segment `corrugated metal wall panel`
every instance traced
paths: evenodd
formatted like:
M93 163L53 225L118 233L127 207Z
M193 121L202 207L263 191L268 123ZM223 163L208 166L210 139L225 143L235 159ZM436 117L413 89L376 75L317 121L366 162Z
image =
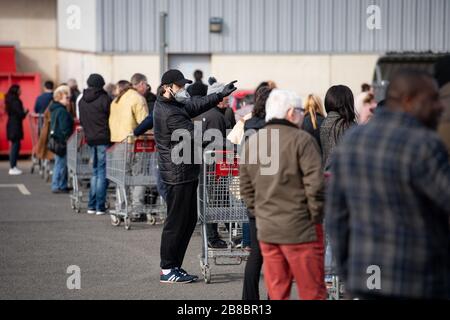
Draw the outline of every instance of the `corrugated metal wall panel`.
M141 45L142 41L141 37L143 33L141 32L143 23L141 14L142 10L141 5L141 0L136 0L132 1L128 0L127 3L127 21L128 25L127 36L127 46L128 50L135 51L141 51Z
M112 1L103 0L102 3L103 12L101 16L103 21L102 22L103 28L102 39L98 40L102 42L103 51L109 52L114 50L114 16L115 18L114 9L114 2Z
M416 26L417 44L415 50L425 51L429 49L430 45L431 29L431 3L428 1L419 0L417 4L417 17Z
M361 6L361 2L366 2L359 0L347 0L347 19L346 17L347 25L347 51L352 52L358 52L360 49L362 41L366 39L368 46L369 50L371 50L373 46L373 35L368 33L365 37L361 37L362 22L365 15L365 9L363 10Z
M351 43L353 43L353 51L356 52L360 50L364 52L369 52L374 50L375 35L380 31L378 30L373 30L368 28L367 24L369 17L374 12L370 11L368 15L368 8L375 2L372 0L362 0L360 4L359 12L357 17L354 18L358 20L358 25L360 32L359 34L354 34L355 38L350 38ZM359 42L359 47L357 46L357 42Z
M279 1L275 0L264 0L265 12L265 32L264 51L268 53L274 53L278 51L278 31L279 27L278 22L278 7Z
M279 4L279 32L278 36L279 40L279 48L278 48L280 52L291 52L292 50L293 36L293 32L292 28L293 24L293 19L294 17L292 9L292 2L296 0L281 0Z
M210 1L208 0L197 0L197 9L198 15L196 18L196 29L197 27L196 34L197 35L196 42L196 51L203 53L209 53L210 43L209 23Z
M237 7L238 9L237 2L238 0L224 0L223 3L224 32L223 33L223 52L237 52L237 34L238 30Z
M183 17L183 8L182 3L178 0L169 0L169 4L168 11L169 11L167 27L168 27L168 44L171 52L182 52L183 48L183 26L184 22Z
M306 0L306 10L305 14L306 22L306 40L305 44L306 46L306 51L311 52L317 52L319 49L319 33L320 35L319 29L321 17L319 10L319 2L316 0Z
M402 17L403 21L402 30L402 50L407 51L411 51L415 50L417 41L416 40L416 30L417 8L417 0L403 0L403 8Z
M103 6L103 1L101 0L95 0L96 4L95 20L96 30L96 36L95 34L96 40L96 52L100 52L104 51L103 47L103 43L102 39L103 35L103 31L104 25L103 26L102 12L104 11Z
M333 16L334 14L332 10L333 9L332 4L332 0L320 0L320 19L319 50L322 52L327 52L332 51L333 45Z
M444 40L445 46L445 50L450 51L450 31L449 33L450 27L450 1L447 0L445 4L445 20L444 35L445 39Z
M381 10L381 30L374 31L374 50L378 52L385 51L388 46L389 30L389 23L388 19L389 13L389 0L376 0L371 2L375 3L374 4L379 6ZM366 21L365 23L367 23L367 19Z
M335 19L333 19L333 51L340 53L341 52L346 52L347 48L347 36L346 27L347 23L346 19L342 19L339 17L345 17L347 12L347 0L336 0L332 2L333 6L333 11L335 15Z
M157 1L157 5L160 12L166 12L166 14L169 10L169 0L155 0ZM143 0L145 1L147 0Z
M316 53L346 53L396 51L450 51L450 33L445 31L450 29L450 0L97 0L99 4L101 36L98 41L98 50L124 52L157 52L159 47L159 11L168 11L168 53L300 53L305 52ZM381 7L381 30L369 30L366 25L368 16L367 9L372 4ZM209 33L209 17L222 17L224 22L224 29L222 34Z
M223 38L222 34L212 33L210 36L210 51L214 53L217 52L222 52L223 48ZM213 17L223 17L223 1L221 0L210 0L210 16ZM224 26L223 25L224 29L226 28L225 24Z
M389 30L388 41L388 46L387 51L401 51L402 45L402 31L403 1L399 0L397 1L390 1L389 3L388 18L388 22L387 22Z
M127 39L128 31L128 14L127 16L128 9L128 5L127 0L114 0L114 21L113 25L114 39L114 51L121 52L126 52L131 50L128 47Z
M436 0L431 3L431 18L430 35L430 39L431 49L438 51L444 50L444 29L441 27L445 25L445 4L446 0ZM445 29L446 30L450 29Z
M239 31L237 34L237 51L239 52L246 53L251 51L251 40L250 42L251 34L251 21L252 17L251 6L251 0L239 0L238 3L238 12L237 12Z
M251 36L250 34L251 51L259 53L264 51L265 28L264 15L264 6L261 4L261 0L251 0L251 6L252 14L250 19L251 21Z
M141 33L141 50L145 52L151 51L157 51L157 44L158 34L156 33L157 21L157 11L156 0L141 0L141 12L140 12L142 24Z
M197 4L197 0L184 0L181 7L182 9L182 20L183 22L181 30L182 30L182 34L180 38L182 39L182 52L192 53L196 51L196 43L197 33L196 24L197 8L196 10Z
M306 0L293 0L293 10L294 14L293 25L293 52L301 52L305 50L306 34Z

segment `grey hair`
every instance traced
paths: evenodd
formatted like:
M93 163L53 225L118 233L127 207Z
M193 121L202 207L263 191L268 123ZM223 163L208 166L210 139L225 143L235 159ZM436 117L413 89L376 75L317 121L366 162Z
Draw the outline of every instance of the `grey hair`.
M131 80L130 81L133 86L137 85L142 82L145 81L147 81L147 77L144 75L140 73L135 73L131 78Z

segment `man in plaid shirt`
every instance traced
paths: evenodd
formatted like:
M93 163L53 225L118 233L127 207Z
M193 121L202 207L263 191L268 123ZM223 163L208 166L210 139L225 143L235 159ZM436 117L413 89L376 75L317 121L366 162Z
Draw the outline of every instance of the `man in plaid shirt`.
M386 108L377 111L370 123L350 130L334 152L326 208L326 223L338 270L344 281L350 296L364 299L381 298L450 298L450 166L447 151L435 131L443 107L439 100L438 87L434 80L427 73L412 71L402 71L393 78L387 92Z

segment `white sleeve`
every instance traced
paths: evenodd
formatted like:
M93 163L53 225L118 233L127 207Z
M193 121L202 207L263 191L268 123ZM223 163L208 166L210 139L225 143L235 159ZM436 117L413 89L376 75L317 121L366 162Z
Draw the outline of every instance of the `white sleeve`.
M81 95L80 93L76 100L75 106L76 110L76 118L79 119L80 119L79 108L79 103L82 98L83 94L82 92Z

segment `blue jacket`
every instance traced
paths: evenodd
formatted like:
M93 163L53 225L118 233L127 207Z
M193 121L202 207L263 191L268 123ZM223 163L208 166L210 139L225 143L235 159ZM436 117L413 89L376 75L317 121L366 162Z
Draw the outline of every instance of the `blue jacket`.
M50 103L53 99L53 93L51 92L46 92L42 94L36 99L35 107L34 108L34 112L39 114L43 114Z
M150 114L135 128L134 133L135 136L140 136L144 134L149 130L153 129L153 115L152 113L148 113Z

